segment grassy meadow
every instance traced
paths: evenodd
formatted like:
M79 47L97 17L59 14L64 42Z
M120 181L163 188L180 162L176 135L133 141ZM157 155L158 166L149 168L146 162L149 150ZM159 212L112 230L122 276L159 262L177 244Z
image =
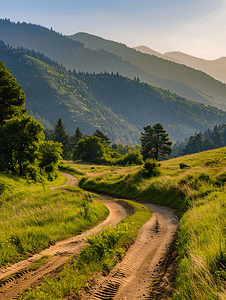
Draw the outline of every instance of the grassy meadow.
M125 255L125 245L129 244L134 241L135 237L138 233L139 229L152 215L149 209L137 203L127 200L126 201L131 205L135 211L135 213L122 219L114 228L110 226L103 228L101 232L86 238L86 241L91 245L85 246L76 259L72 257L66 263L62 272L56 278L45 278L43 284L33 290L29 290L19 299L30 300L38 299L47 300L57 300L74 293L79 293L82 287L86 287L88 284L88 279L97 272L112 269L117 262Z
M226 189L225 185L226 177L226 148L221 148L213 150L163 161L160 168L161 173L159 176L146 179L141 176L138 172L142 167L136 166L125 167L111 166L100 166L81 164L74 164L70 163L64 164L63 168L77 177L79 181L79 186L88 190L104 192L127 198L134 198L139 200L171 206L180 219L180 225L179 236L177 244L178 257L177 264L178 266L175 285L172 299L195 299L199 300L210 299L226 299L226 216ZM179 163L185 163L191 167L183 170L179 168Z
M47 186L58 186L63 184L67 179L60 173L58 178L54 181L46 183L45 186L39 184L35 184L16 176L12 176L4 174L0 174L0 185L4 184L5 188L0 197L0 267L6 266L24 259L33 254L38 252L59 240L73 236L95 225L108 216L108 210L102 203L96 200L87 204L85 193L81 189L76 188L73 194L60 190L51 191Z

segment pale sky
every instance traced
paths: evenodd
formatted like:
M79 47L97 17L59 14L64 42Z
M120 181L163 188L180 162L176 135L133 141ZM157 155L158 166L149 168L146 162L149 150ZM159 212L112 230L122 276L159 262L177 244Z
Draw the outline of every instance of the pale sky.
M99 36L109 40L117 41L125 44L130 47L145 45L156 51L162 53L170 51L180 51L198 57L208 59L216 59L226 55L226 0L162 0L123 0L119 1L99 0L82 0L78 1L74 0L8 0L3 2L2 0L0 14L0 18L6 18L16 22L18 21L38 24L64 34L69 35L79 32L85 32Z

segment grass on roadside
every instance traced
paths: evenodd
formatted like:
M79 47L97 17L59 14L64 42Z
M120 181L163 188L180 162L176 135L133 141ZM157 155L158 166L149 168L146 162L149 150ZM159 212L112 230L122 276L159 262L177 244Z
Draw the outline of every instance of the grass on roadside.
M137 171L142 167L132 167L112 171L112 167L98 166L98 173L88 176L90 172L90 167L81 165L71 164L67 166L72 170L79 170L79 186L85 189L99 191L112 194L119 196L129 197L170 206L174 209L181 220L177 247L178 251L178 267L174 291L171 299L182 300L195 300L226 299L226 247L225 243L226 237L225 225L226 221L226 147L214 150L181 157L161 162L161 175L147 179L138 176ZM179 169L179 163L185 163L191 167L187 169Z
M0 230L1 234L0 239L0 267L17 262L33 254L38 252L59 240L73 236L84 230L86 230L97 224L109 214L108 210L103 204L96 200L87 204L85 200L86 193L79 189L73 194L60 190L52 191L48 189L43 190L42 185L27 183L27 181L17 177L1 174L0 181L7 186L0 198ZM60 174L59 179L49 185L60 185L65 182L65 177Z
M99 233L85 239L90 243L90 246L86 246L80 253L77 259L71 258L66 263L62 272L56 278L45 278L44 283L34 290L29 291L20 299L28 300L43 299L41 300L60 299L75 292L79 293L82 287L86 287L89 278L96 272L111 269L121 257L123 257L125 250L124 246L132 242L137 234L140 227L143 224L151 217L151 213L149 209L131 201L126 201L135 208L135 214L126 217L119 222L117 226L113 227L109 226L104 229Z

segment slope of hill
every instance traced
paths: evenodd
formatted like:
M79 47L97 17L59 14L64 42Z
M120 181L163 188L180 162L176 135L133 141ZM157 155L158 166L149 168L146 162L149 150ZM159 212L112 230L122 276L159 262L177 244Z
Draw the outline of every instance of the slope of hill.
M136 50L146 54L152 55L175 62L179 64L183 64L187 66L201 71L224 83L226 83L226 57L222 57L218 59L214 60L207 60L199 58L180 52L175 51L162 54L153 50L148 47L142 45L142 46L133 47L133 49L137 49Z
M195 57L179 52L167 52L163 54L163 57L169 60L180 63L185 65L202 71L208 74L216 79L221 81L226 84L226 57L222 57L216 60L207 60Z
M91 49L103 49L115 54L116 54L124 59L129 61L138 68L147 74L145 78L140 75L141 79L156 86L160 86L166 89L168 89L182 96L195 101L216 106L225 109L226 101L225 97L226 85L214 79L208 75L202 72L183 65L177 64L171 61L158 57L140 52L126 46L126 45L110 41L85 33L78 33L69 37L74 40L79 41L84 43L85 47L89 47ZM153 76L149 78L148 76Z
M156 56L162 58L164 58L164 56L160 53L156 51L155 51L148 47L143 45L135 47L132 48L143 53Z
M22 46L29 49L33 49L42 53L64 65L67 69L71 69L75 68L76 71L91 72L117 72L132 79L135 77L139 77L141 81L170 90L184 97L198 102L216 106L226 110L226 101L225 97L226 91L226 86L203 73L181 65L157 57L142 53L133 49L129 48L125 45L110 41L107 41L98 37L82 33L71 36L70 38L43 27L35 25L23 23L14 23L9 20L0 20L0 40L15 47ZM85 48L83 42L86 46L89 40L89 47L93 49ZM100 50L91 50L98 48ZM75 39L78 41L71 41Z
M29 113L38 114L42 119L46 119L53 126L58 118L62 117L69 134L73 134L78 125L84 134L92 134L98 128L103 131L107 132L112 142L118 142L134 144L139 142L140 133L147 124L154 124L158 122L162 123L173 141L192 135L196 131L204 130L216 124L226 122L226 113L219 109L193 102L161 88L159 88L124 77L107 73L94 75L67 71L56 63L43 55L30 50L18 51L9 47L8 48L3 42L0 46L0 59L6 64L7 68L13 70L13 75L22 86L26 96L26 106Z

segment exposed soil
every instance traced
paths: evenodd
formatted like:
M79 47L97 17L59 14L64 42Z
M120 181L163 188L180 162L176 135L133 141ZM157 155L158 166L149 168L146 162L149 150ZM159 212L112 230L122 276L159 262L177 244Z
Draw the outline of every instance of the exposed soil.
M107 197L106 199L98 199L106 205L110 212L106 220L101 223L90 230L82 233L80 235L64 240L60 241L39 253L39 254L34 255L28 259L15 264L7 268L0 268L0 299L3 300L13 298L17 298L19 289L25 291L29 287L35 288L42 283L43 277L47 275L51 277L56 276L60 272L65 261L70 256L76 256L80 251L82 247L86 245L86 243L83 238L89 235L100 231L102 227L109 225L114 226L130 212L119 203L112 201L113 197ZM36 260L47 254L53 256L45 262L37 271L28 271L27 268ZM68 179L67 183L61 187L71 184L77 185L77 180L72 175L62 172ZM7 276L15 274L15 276L7 280L3 278Z
M134 244L131 246L123 260L106 276L106 274L96 274L99 276L94 276L90 281L89 287L83 290L82 294L70 296L64 299L84 300L105 299L123 300L148 299L162 300L168 299L172 291L174 281L176 266L175 260L176 256L174 245L177 237L178 223L171 209L164 207L151 204L142 204L149 208L154 213L152 218L142 226Z
M134 244L130 247L122 261L108 274L106 272L97 274L90 279L89 286L82 291L79 295L75 294L65 298L65 300L74 299L79 300L90 299L111 299L120 300L150 299L161 300L168 299L172 291L176 266L175 261L176 255L174 245L177 237L178 223L174 215L172 210L166 207L146 203L142 205L146 205L153 213L152 218L141 227ZM42 281L44 276L48 276L52 277L56 275L60 272L65 261L69 255L76 256L85 244L84 237L99 231L102 227L110 224L114 226L125 216L129 214L129 210L123 207L119 203L111 201L112 197L105 197L102 201L108 208L110 213L107 219L103 222L89 231L66 240L61 241L28 259L5 269L0 269L0 299L16 298L18 294L18 288L24 291L29 287L37 287ZM26 269L35 260L46 254L54 255L44 263L42 267L35 271L26 271ZM68 181L65 185L72 184L77 184L77 180L72 175L61 172L67 177ZM16 273L16 277L5 281L1 278Z

